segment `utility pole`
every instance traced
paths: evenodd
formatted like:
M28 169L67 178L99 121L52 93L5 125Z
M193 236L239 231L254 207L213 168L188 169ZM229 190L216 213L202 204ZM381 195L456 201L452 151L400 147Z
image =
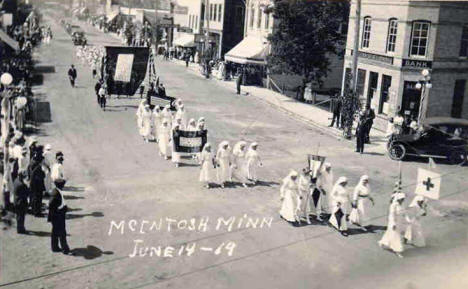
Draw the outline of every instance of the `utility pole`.
M357 69L358 65L359 45L360 26L361 10L361 0L355 0L356 2L355 24L354 31L354 41L353 56L352 77L352 91L356 93L357 91Z
M209 49L209 23L211 15L211 10L209 6L210 5L209 0L205 0L205 27L206 25L205 41L204 58L206 58L206 55Z

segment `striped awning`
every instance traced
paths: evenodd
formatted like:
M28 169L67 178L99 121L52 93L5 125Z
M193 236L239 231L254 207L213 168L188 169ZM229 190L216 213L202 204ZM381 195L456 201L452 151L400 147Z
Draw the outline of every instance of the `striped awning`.
M241 64L258 64L262 65L266 64L266 58L268 51L268 45L263 42L261 38L247 36L238 44L225 55L225 60Z

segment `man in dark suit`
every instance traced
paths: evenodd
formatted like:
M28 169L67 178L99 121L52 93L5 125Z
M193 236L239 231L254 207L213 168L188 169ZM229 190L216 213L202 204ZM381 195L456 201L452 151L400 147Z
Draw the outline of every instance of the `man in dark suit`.
M366 122L362 114L361 117L358 123L356 130L356 152L358 152L361 154L363 154L364 150L365 138L366 138L367 128Z
M42 162L43 160L42 153L39 151L34 154L31 164L29 166L28 170L30 181L30 188L32 195L32 213L37 217L42 217L42 205L43 195L45 191L45 185L44 181L46 176L42 168Z
M52 192L51 198L49 202L49 207L48 222L52 222L51 244L51 248L53 252L58 252L62 251L64 255L65 254L69 254L70 250L66 238L66 213L68 209L64 201L61 191L64 185L64 181L55 181L55 187ZM60 240L60 248L58 244Z
M30 191L26 185L24 181L26 176L26 172L22 171L18 173L18 176L14 182L13 188L14 196L14 201L16 217L17 225L17 234L25 234L26 232L24 223L25 221L25 216L27 212L28 206L28 198L30 194Z
M340 121L340 117L342 105L341 98L337 95L331 99L331 110L333 114L332 121L330 125L328 125L332 128L335 123L336 120L336 127L339 128L341 124Z
M240 95L241 93L241 87L243 79L243 73L240 73L237 79L236 78L236 82L237 94Z
M74 87L75 87L75 81L77 77L77 72L73 64L72 64L69 70L68 69L68 74L71 86Z

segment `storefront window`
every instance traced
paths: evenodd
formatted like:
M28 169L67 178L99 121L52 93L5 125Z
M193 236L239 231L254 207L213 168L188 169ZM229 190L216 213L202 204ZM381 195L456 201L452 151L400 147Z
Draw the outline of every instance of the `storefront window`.
M462 31L461 45L460 50L460 56L463 57L468 57L468 24L465 24Z
M254 21L255 11L254 7L251 7L250 12L250 25L249 25L252 29L254 25Z
M366 77L366 70L360 69L358 69L357 82L357 91L360 96L363 96L364 94L365 83Z
M266 30L269 29L270 15L268 14L266 15L265 16L265 28Z
M467 93L468 95L468 91L467 81L463 79L461 80L456 80L454 90L454 94L453 98L451 116L455 118L460 118L462 117L462 113L464 98Z
M398 23L396 19L391 19L389 22L388 34L387 43L387 52L395 52L395 49L397 34Z
M368 48L369 46L370 41L371 25L372 19L369 17L365 17L364 20L364 25L363 30L362 41L361 46L364 48Z
M419 21L413 23L413 29L411 42L410 55L413 56L426 56L427 50L427 48L429 37L430 22L423 22Z
M213 17L213 21L216 21L217 19L217 4L214 4L214 10L213 8L214 12Z

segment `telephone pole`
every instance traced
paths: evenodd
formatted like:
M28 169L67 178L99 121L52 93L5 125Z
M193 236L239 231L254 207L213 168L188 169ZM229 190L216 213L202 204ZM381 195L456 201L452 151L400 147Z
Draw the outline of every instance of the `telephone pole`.
M354 0L356 1L356 5L354 35L353 61L352 72L352 90L355 94L357 91L357 69L358 65L359 45L360 26L361 10L361 0Z
M209 23L211 15L211 11L209 8L209 4L210 6L209 0L205 0L205 24L206 28L205 39L205 47L204 56L206 59L206 55L209 50Z

